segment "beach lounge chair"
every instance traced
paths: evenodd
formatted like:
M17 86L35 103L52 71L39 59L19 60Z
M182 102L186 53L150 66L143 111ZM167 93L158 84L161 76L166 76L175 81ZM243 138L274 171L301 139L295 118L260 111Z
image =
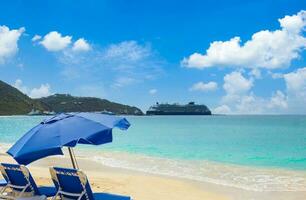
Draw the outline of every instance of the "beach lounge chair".
M127 196L124 196L106 193L93 193L86 175L82 171L74 169L61 168L57 167L50 167L50 171L52 179L55 185L58 189L57 195L52 198L54 200L58 197L61 197L61 199L65 199L84 200L131 200L131 198Z
M37 186L32 176L29 171L24 165L12 164L1 163L0 166L0 170L7 183L0 191L0 198L9 199L15 199L27 197L36 197L43 196L50 197L55 195L56 191L55 187L37 187ZM7 193L9 189L10 193Z

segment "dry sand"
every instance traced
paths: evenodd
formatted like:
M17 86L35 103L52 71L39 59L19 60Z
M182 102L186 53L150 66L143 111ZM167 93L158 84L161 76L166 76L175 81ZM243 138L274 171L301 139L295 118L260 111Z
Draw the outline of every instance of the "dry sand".
M116 169L104 166L93 161L78 158L78 162L80 169L86 173L94 192L104 192L113 193L131 196L134 200L167 200L171 199L178 200L184 199L195 200L222 200L229 199L224 196L203 190L200 186L191 182L164 177L134 172L128 170ZM52 157L35 162L28 166L32 174L39 185L52 185L48 166L54 166L71 167L70 159L66 158ZM2 162L6 162L13 163L14 161L7 156L1 156L0 158Z
M160 176L151 174L123 169L108 167L94 161L88 160L85 158L78 158L79 167L87 174L92 187L93 191L98 192L104 192L113 193L131 196L134 200L224 200L228 199L237 200L259 200L269 199L286 200L290 199L295 200L302 200L306 199L306 192L255 192L208 183L197 182L188 180L164 176ZM69 159L64 157L56 156L40 160L33 163L28 166L34 178L39 185L52 185L48 167L51 166L72 167ZM5 155L1 155L0 158L1 162L5 162L14 163L13 159Z

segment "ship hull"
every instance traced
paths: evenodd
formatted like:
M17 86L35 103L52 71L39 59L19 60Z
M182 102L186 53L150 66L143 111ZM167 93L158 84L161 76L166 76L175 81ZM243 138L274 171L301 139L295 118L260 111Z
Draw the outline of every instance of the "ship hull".
M211 112L171 112L155 111L147 111L146 114L149 115L211 115Z

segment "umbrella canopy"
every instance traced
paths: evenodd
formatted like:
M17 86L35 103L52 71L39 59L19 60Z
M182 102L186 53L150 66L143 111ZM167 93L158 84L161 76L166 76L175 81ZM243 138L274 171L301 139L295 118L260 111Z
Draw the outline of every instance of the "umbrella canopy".
M7 152L9 154L20 164L24 164L26 165L38 159L53 155L63 155L62 147L75 147L78 143L96 145L112 142L112 128L116 127L126 131L131 124L124 118L116 116L96 113L62 113L54 116L41 122L41 123L34 127L22 136Z

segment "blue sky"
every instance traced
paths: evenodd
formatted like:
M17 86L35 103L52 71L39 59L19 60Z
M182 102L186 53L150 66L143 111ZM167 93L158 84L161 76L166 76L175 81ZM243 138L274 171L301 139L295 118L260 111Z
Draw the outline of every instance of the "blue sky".
M144 110L157 101L186 103L190 101L207 104L216 113L246 114L295 113L306 114L306 89L305 32L306 22L306 1L240 1L157 1L77 1L13 1L1 2L0 23L0 79L7 82L33 97L39 97L57 93L68 93L79 96L96 96L118 102L137 106Z

